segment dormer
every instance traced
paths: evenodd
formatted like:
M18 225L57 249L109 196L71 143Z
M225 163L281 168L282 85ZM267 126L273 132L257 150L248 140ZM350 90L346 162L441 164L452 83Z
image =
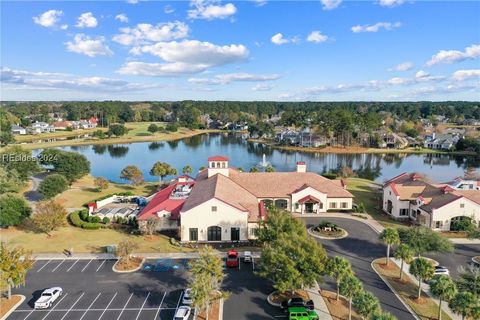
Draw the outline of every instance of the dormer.
M224 156L213 156L208 158L208 177L214 176L216 174L223 174L223 175L228 177L229 175L229 158Z

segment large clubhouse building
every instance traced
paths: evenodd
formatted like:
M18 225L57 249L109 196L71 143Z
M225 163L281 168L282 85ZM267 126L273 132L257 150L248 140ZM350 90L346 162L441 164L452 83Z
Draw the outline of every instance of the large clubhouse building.
M453 222L460 219L468 218L473 220L478 227L480 224L480 185L479 181L458 178L447 183L435 184L427 181L419 175L414 173L404 173L387 181L383 187L383 210L395 219L408 219L417 224L428 227L435 230L450 230Z
M139 215L138 219L141 226L151 219L158 219L158 229L179 229L180 241L243 241L254 238L259 222L266 217L266 208L273 206L298 214L320 214L329 210L340 211L352 209L353 195L347 191L345 183L341 180L330 180L312 172L307 172L305 162L298 162L296 172L242 172L229 166L229 158L221 156L208 157L208 168L200 171L195 179L185 175L173 180L169 186L158 192Z

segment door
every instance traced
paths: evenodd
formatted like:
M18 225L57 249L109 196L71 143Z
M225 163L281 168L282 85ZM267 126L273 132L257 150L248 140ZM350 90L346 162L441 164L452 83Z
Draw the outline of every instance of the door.
M239 241L240 239L240 228L234 228L236 227L232 228L231 229L231 241Z
M305 203L305 212L308 213L313 213L313 203Z
M221 227L217 226L212 226L207 228L207 240L210 241L221 241Z

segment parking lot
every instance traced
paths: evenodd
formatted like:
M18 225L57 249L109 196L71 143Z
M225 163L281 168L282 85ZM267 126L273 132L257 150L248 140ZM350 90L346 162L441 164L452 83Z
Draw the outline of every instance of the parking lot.
M172 319L176 310L181 304L183 290L188 286L187 275L188 259L163 259L146 261L142 270L134 273L121 274L111 271L115 260L99 260L66 259L62 260L37 260L27 276L27 286L16 289L15 293L26 295L26 299L8 319L59 320L97 320L106 319L111 320ZM246 264L242 262L238 269L226 269L226 277L222 285L223 289L229 291L231 295L224 305L224 319L269 319L285 317L280 310L269 305L266 301L266 297L273 289L267 280L257 277L253 272L255 263ZM64 292L50 309L36 310L32 307L43 290L55 286L61 286Z

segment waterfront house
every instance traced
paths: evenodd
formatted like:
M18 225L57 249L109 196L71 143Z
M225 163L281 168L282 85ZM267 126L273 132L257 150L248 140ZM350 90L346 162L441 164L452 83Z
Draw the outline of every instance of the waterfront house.
M462 219L472 219L476 225L480 225L480 190L466 190L460 187L461 183L452 185L447 183L441 184L435 184L427 181L421 176L415 173L403 173L385 182L383 186L383 211L395 219L404 220L409 220L416 224L428 227L434 230L450 230L453 222Z
M40 122L36 121L36 122L31 124L28 128L28 131L32 134L38 134L42 133L55 132L55 127L45 122Z
M435 150L449 150L453 149L456 144L463 136L458 134L436 134L435 132L430 135L425 136L424 142L424 146L425 148L429 148Z
M144 227L149 219L154 218L162 221L159 225L178 229L181 240L206 242L215 241L244 241L254 238L260 221L266 218L267 208L274 206L295 214L311 214L320 215L328 210L338 211L351 210L353 203L353 195L346 190L346 185L340 180L330 180L312 172L308 172L305 162L298 162L296 172L243 172L231 167L229 159L223 156L208 157L208 168L200 171L195 179L187 176L182 176L172 181L168 187L158 192L138 217L140 227Z
M27 130L25 128L18 125L13 125L12 124L11 129L12 134L19 135L25 135L27 134Z

